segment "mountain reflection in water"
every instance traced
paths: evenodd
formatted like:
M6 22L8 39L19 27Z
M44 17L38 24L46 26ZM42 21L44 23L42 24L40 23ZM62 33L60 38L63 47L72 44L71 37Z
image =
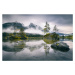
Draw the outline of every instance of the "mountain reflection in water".
M44 60L52 61L51 60L53 61L64 60L66 61L69 60L73 60L73 42L68 40L66 41L65 39L64 41L62 40L64 42L68 44L70 49L70 50L66 52L63 52L60 50L61 51L53 49L51 47L52 42L53 43L58 41L54 41L45 39L43 40L25 40L21 41L23 40L19 41L14 41L10 42L12 41L3 42L3 60L16 60L14 61L19 60L23 60L21 61L30 60L41 60L39 61Z

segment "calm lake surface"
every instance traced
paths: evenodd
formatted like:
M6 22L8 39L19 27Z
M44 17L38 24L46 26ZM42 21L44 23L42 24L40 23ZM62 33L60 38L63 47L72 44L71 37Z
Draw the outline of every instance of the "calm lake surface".
M48 43L41 39L42 40L28 40L18 41L14 42L13 40L13 42L9 41L1 43L3 44L3 47L2 54L3 52L2 56L3 54L2 59L4 61L30 61L28 60L33 61L33 60L36 61L72 61L73 59L73 42L71 40L65 39L60 39L60 41L67 43L69 46L70 50L68 51L62 52L64 51L59 50L55 50L51 48L52 41L50 44L50 42Z

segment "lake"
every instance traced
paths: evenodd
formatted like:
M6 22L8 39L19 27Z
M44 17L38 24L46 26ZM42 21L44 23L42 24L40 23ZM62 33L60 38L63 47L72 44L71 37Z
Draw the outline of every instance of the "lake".
M60 50L56 50L51 48L51 44L55 42L53 42L48 40L36 39L32 39L30 40L16 41L7 41L2 43L3 47L2 54L2 60L5 61L72 61L73 59L73 41L72 40L64 39L60 39L60 41L64 42L68 45L69 45L70 50L69 51L65 51L65 52Z

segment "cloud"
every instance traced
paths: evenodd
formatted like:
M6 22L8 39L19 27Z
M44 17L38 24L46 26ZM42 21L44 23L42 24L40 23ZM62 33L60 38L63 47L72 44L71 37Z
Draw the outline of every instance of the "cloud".
M41 31L37 29L30 28L24 31L24 32L28 33L39 34L43 34L41 35L45 34Z
M14 33L14 28L12 26L6 29L3 29L2 32L13 33ZM18 34L20 30L16 30L16 31Z
M46 21L49 22L59 25L72 25L73 23L73 15L71 14L57 14L55 15L51 14L45 15L47 14L34 14L32 15L30 14L31 15L25 14L26 15L22 14L18 15L20 14L4 14L3 17L3 23L8 22L18 21L23 23L25 26L29 25L30 22L31 24L31 22L36 24L39 25L42 23L45 23Z
M3 14L3 23L9 22L13 22L17 21L23 23L23 26L27 26L31 23L33 23L40 26L40 27L44 28L44 27L46 23L46 21L50 24L51 28L51 32L54 26L55 25L56 25L60 28L62 29L60 29L63 33L65 32L69 33L67 32L72 33L72 30L67 31L69 30L65 31L67 30L65 30L68 26L71 30L72 29L73 21L73 15L71 14ZM63 28L64 29L61 28L62 26ZM64 28L65 25L65 29ZM70 27L71 27L72 28L70 28ZM30 31L31 31L31 30L30 29ZM34 33L34 30L33 31ZM36 31L35 30L35 32L36 32Z
M71 26L60 26L58 27L59 31L59 32L69 34L69 33L73 33L73 27Z
M12 26L6 29L3 29L2 32L13 33L14 32L14 28Z

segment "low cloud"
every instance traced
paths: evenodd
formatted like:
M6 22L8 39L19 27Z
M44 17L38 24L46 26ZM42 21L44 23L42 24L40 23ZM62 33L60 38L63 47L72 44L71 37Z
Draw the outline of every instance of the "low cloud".
M3 28L2 32L13 33L14 31L13 27L8 27L10 28L4 29Z
M14 30L15 29L11 26L12 27L9 27L5 29L2 30L2 32L13 33L15 32L13 31L16 31L18 34L20 30Z
M24 32L28 33L39 34L43 35L44 34L41 30L30 28L24 31Z
M67 34L72 33L73 33L73 27L71 26L60 26L58 27L59 31L59 32Z

